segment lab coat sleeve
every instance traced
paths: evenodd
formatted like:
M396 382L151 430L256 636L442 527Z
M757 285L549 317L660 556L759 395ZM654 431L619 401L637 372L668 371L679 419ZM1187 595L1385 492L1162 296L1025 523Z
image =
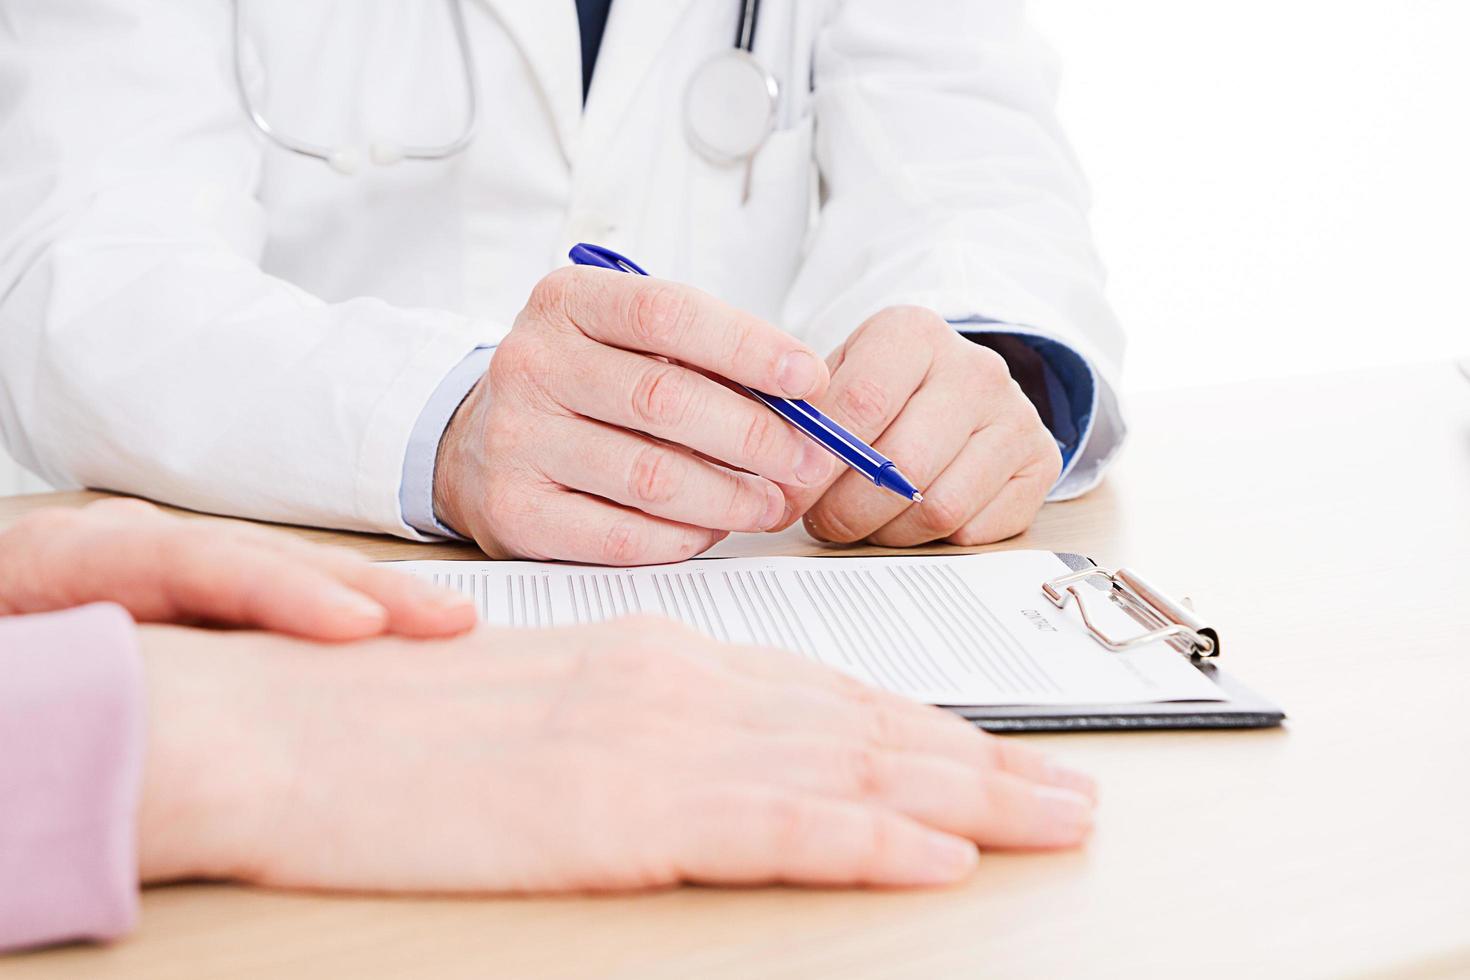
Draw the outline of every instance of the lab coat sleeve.
M397 308L370 297L329 303L260 270L268 229L256 195L264 144L242 114L232 80L230 4L139 0L8 0L0 20L0 393L0 429L16 458L51 482L130 492L195 509L287 522L416 535L401 519L400 484L410 432L437 385L476 347L499 339L497 329L442 310Z
M1093 383L1083 412L1089 424L1052 499L1076 496L1097 483L1125 433L1116 392L1124 338L1102 294L1102 274L1086 222L1087 190L1054 118L1055 77L1048 52L1025 23L1022 0L848 0L834 5L815 37L811 100L821 192L818 218L803 265L788 296L784 317L825 350L837 347L866 317L891 304L916 304L934 309L951 322L978 320L1075 352Z

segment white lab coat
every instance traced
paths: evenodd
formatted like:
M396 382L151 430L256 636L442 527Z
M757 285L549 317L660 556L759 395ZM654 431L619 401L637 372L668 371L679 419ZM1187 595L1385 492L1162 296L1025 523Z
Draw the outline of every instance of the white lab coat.
M1053 77L1046 53L1023 23L1021 0L764 0L756 51L781 82L780 128L756 158L749 202L741 206L742 168L713 166L691 149L683 134L682 97L695 66L731 43L738 5L731 0L615 0L585 112L581 103L578 31L572 0L466 0L483 108L480 137L466 154L444 163L405 163L348 177L267 144L244 117L232 78L230 6L225 0L5 0L0 17L0 425L16 458L53 482L126 491L193 508L279 521L406 534L398 493L408 434L436 386L471 349L504 336L533 285L580 239L624 250L659 275L688 282L778 322L825 354L871 313L891 303L921 303L952 319L983 315L1065 342L1086 358L1099 376L1091 436L1056 492L1070 496L1094 484L1123 436L1114 385L1123 339L1106 306L1084 215L1086 191L1052 117ZM321 143L446 142L461 128L460 67L444 3L427 0L247 0L246 72L272 125Z

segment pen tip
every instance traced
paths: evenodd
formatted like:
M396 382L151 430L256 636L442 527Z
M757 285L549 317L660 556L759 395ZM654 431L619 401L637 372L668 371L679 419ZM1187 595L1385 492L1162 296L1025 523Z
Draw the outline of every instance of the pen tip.
M912 496L912 500L917 503L922 502L924 498L921 492L915 491Z

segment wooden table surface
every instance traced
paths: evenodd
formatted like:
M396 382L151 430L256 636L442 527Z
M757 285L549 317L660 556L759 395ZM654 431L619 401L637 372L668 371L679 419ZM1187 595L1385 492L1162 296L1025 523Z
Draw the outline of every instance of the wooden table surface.
M1047 506L1029 534L1004 546L1072 549L1140 569L1166 588L1188 593L1223 632L1224 659L1244 680L1283 705L1291 718L1283 730L1029 736L1100 779L1103 798L1096 835L1085 850L1053 855L986 854L974 879L950 890L898 893L696 889L614 898L432 900L290 895L219 885L166 887L146 892L139 933L108 949L60 949L4 962L4 977L592 977L657 978L818 977L1470 976L1470 397L1470 384L1451 363L1164 393L1135 399L1132 441L1106 485L1083 500ZM453 556L462 552L357 536L302 532L347 543L374 557ZM799 534L734 541L729 551L814 552ZM87 494L0 499L0 523L45 503L78 504Z

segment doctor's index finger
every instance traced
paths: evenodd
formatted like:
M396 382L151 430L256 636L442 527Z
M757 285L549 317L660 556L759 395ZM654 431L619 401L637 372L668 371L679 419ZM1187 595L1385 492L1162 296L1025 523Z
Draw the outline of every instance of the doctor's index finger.
M588 337L608 345L669 358L771 394L794 398L814 397L824 391L830 377L825 363L812 350L778 327L692 287L672 282L600 269L578 268L547 280L565 279L552 288L566 315Z

